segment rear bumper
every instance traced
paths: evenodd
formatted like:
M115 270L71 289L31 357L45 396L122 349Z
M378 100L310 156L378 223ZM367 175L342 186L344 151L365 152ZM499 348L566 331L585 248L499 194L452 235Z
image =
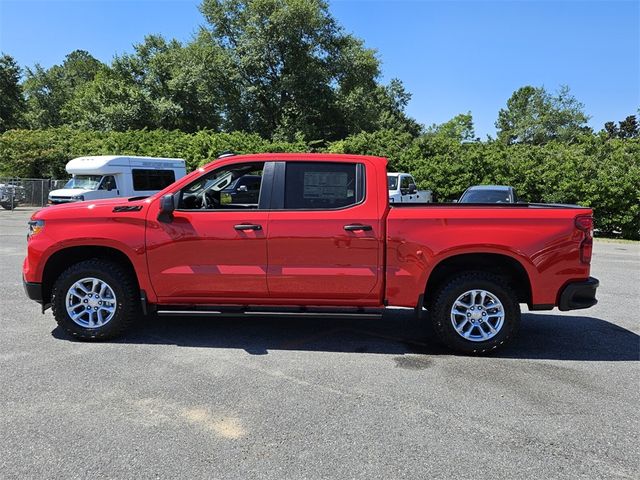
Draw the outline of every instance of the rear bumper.
M560 294L558 306L559 310L564 311L588 308L597 304L596 291L599 285L599 280L590 276L588 280L576 282L572 282L566 285Z
M34 283L26 282L23 277L23 286L26 294L30 299L35 301L41 304L43 303L42 292L42 283Z

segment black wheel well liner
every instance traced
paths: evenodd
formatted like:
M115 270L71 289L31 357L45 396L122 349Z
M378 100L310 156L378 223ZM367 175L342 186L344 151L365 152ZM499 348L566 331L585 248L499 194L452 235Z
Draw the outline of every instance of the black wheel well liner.
M425 289L423 304L428 308L439 288L451 278L463 272L476 271L489 272L508 279L511 286L517 294L519 303L526 303L531 305L532 299L530 279L523 265L517 260L507 255L491 253L472 253L455 255L444 259L438 263L430 273Z
M139 288L139 284L135 269L129 257L123 252L113 247L99 246L75 246L61 249L57 251L48 258L43 271L42 282L42 289L43 305L47 305L51 300L51 293L53 285L60 274L70 266L76 263L93 258L110 260L122 266L129 272Z

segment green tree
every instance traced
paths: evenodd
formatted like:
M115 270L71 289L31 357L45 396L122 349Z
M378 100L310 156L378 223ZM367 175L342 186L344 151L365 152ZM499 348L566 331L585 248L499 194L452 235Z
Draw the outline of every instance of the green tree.
M605 123L601 135L605 135L607 139L619 138L636 138L640 137L640 126L638 123L636 115L629 115L623 120L616 125L616 122L610 121Z
M427 128L426 135L450 139L459 142L467 142L476 140L473 118L470 111L465 114L461 114L457 115L450 120L442 124L434 124Z
M121 131L133 129L153 128L155 124L154 119L154 110L151 99L135 84L119 77L116 73L110 70L104 70L97 74L95 78L77 89L72 99L64 107L65 115L74 125L84 128L98 130L112 130ZM171 108L171 105L167 105L167 110Z
M583 111L584 107L571 93L567 86L562 86L554 96L541 87L524 86L514 92L507 102L507 107L499 111L498 119L495 125L498 130L498 139L507 144L518 143L541 145L553 140L564 142L572 142L589 130L586 124L589 118Z
M186 46L175 40L167 41L162 37L157 35L147 36L144 42L134 46L134 53L115 58L112 66L117 78L137 89L149 99L151 115L147 120L152 128L179 129L185 131L194 131L200 128L219 129L222 121L225 90L230 84L224 56L220 49L210 42L205 42L202 34Z
M604 128L603 130L609 139L613 138L617 138L619 135L619 131L618 127L615 122L609 121L604 124Z
M23 85L28 106L27 121L32 128L43 128L65 124L69 120L64 114L67 103L83 85L93 80L98 73L107 67L84 50L77 50L67 55L62 65L55 65L49 69L45 69L39 65L35 66L33 70L27 68L27 76Z
M233 130L240 128L259 133L264 137L293 138L300 134L305 138L330 140L343 137L348 133L372 129L406 119L403 111L406 104L406 94L397 81L384 88L378 84L379 62L373 50L365 48L361 40L345 33L330 14L327 3L322 0L204 0L200 8L209 25L208 30L211 41L227 55L230 76L236 79L235 88L226 95L228 111L226 128ZM375 107L379 107L378 118L374 118Z
M640 134L640 128L637 120L635 115L629 115L624 120L619 122L619 138L637 138Z
M21 70L13 57L3 54L0 58L0 132L21 126L26 106L20 82Z

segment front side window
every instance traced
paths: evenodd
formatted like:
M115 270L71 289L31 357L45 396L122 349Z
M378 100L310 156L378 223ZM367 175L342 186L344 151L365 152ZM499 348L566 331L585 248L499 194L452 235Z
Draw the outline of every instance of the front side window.
M114 176L108 175L109 176L104 176L100 184L99 189L100 190L105 190L109 191L113 190L117 188L116 183Z
M175 172L171 170L133 169L132 172L134 190L139 191L160 191L175 182Z
M364 173L357 173L364 170L353 163L305 162L288 162L286 166L284 205L284 209L329 209L342 208L357 204L364 199Z
M401 189L409 189L409 184L410 186L411 181L410 177L406 176L403 176L401 180Z
M179 209L190 210L258 209L259 203L264 163L251 163L249 164L237 164L215 170L197 179L182 190L180 194Z

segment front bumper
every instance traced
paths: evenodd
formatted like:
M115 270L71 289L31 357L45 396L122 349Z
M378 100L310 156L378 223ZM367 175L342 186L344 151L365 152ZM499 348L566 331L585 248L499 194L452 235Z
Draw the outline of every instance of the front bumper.
M42 288L42 283L34 283L26 282L23 277L23 286L26 294L30 299L35 301L41 304L43 303Z
M559 310L564 311L588 308L597 304L596 291L599 285L599 281L593 277L589 277L588 280L576 282L572 282L566 285L560 294L558 306Z

